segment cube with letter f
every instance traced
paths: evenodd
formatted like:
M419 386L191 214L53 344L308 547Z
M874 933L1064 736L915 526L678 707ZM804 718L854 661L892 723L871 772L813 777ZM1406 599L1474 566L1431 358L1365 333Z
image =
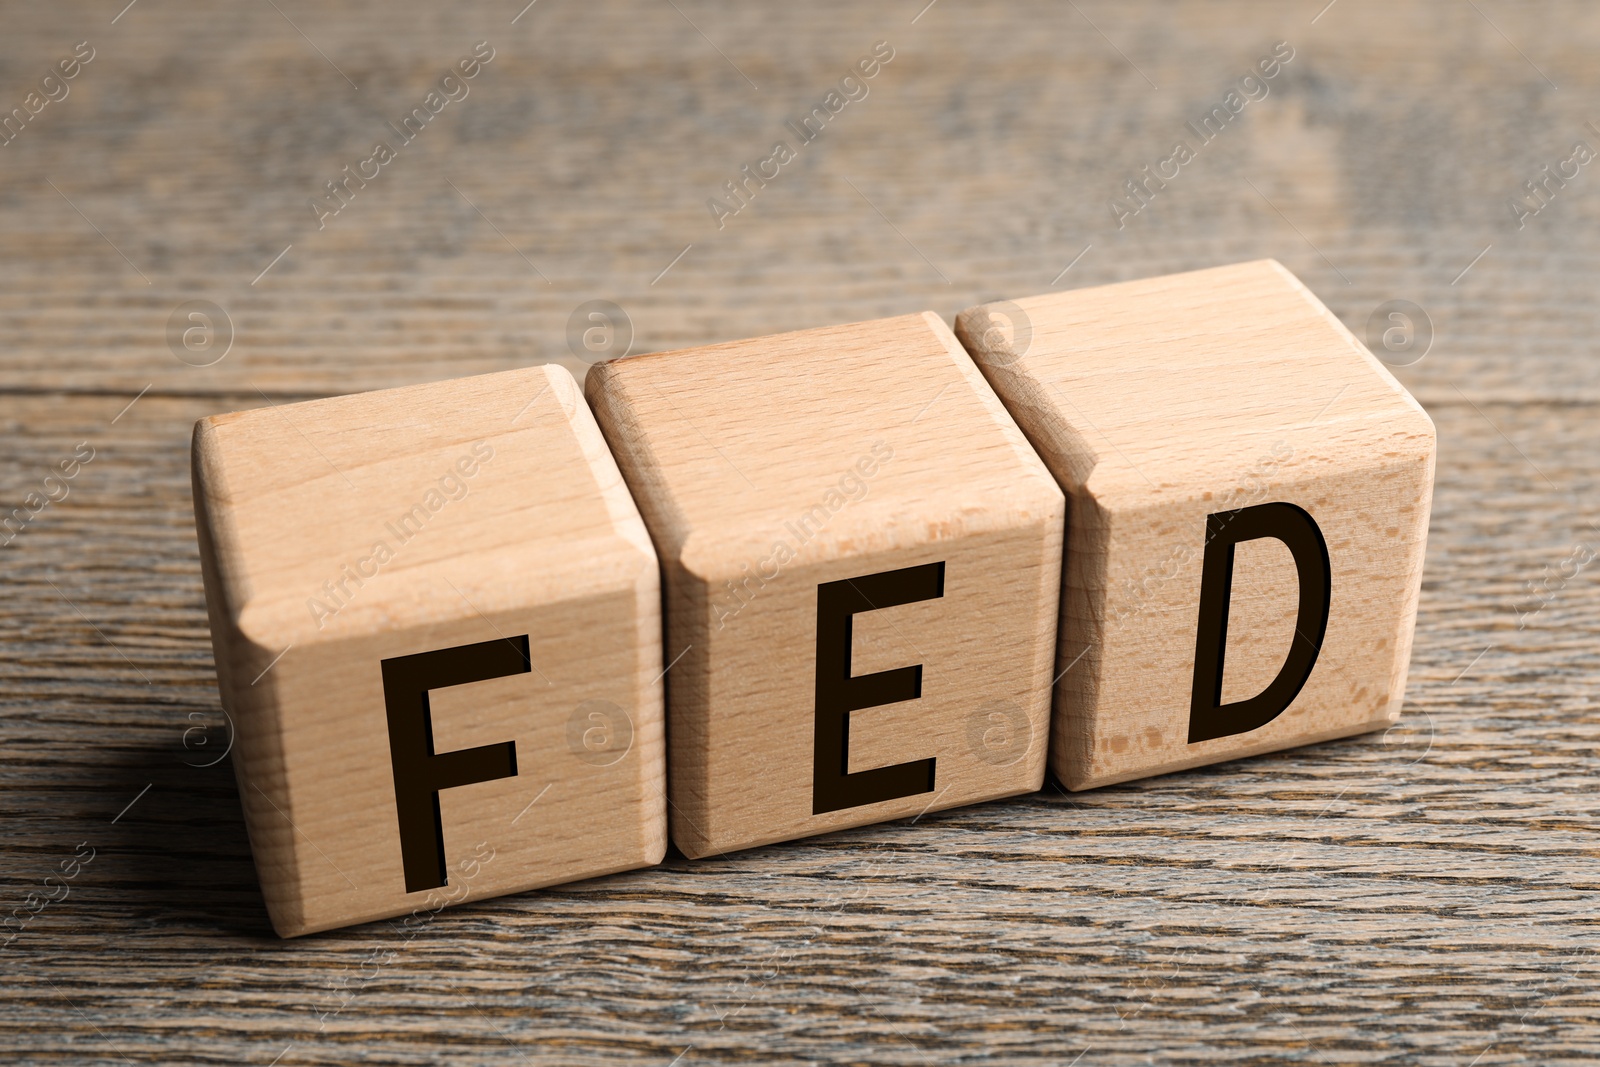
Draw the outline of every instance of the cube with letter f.
M222 703L235 723L234 763L262 890L273 925L285 937L409 912L408 924L422 921L447 904L649 865L661 860L666 842L659 565L642 522L573 377L560 367L542 367L218 416L197 425L193 450L196 516Z

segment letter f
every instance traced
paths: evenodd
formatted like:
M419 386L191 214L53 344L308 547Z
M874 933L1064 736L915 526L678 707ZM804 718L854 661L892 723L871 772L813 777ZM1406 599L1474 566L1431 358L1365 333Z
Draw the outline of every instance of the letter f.
M514 741L442 753L434 752L429 691L531 671L528 636L516 637L386 659L381 662L406 889L409 894L447 885L444 839L438 799L439 790L517 776Z

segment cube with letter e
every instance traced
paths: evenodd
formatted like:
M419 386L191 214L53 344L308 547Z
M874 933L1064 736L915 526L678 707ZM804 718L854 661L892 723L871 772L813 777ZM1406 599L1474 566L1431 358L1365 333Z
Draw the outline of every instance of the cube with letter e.
M585 391L656 543L665 573L671 837L688 856L697 857L1031 791L1042 784L1064 521L1063 494L943 321L923 314L619 360L592 369Z
M1067 492L1069 523L1051 765L1066 786L1080 789L1386 727L1400 712L1419 594L1434 470L1435 436L1430 418L1395 379L1295 277L1272 260L969 308L958 317L956 331Z
M221 696L237 732L233 758L263 894L275 929L285 937L392 915L426 917L446 904L654 864L666 848L659 566L642 521L571 374L551 366L223 415L200 422L193 441L196 516Z

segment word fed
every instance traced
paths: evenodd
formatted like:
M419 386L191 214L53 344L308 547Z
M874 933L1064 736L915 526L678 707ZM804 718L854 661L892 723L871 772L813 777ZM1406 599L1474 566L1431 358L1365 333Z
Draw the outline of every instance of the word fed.
M234 767L273 927L285 937L659 863L670 840L690 859L1035 791L1048 770L1074 791L1386 727L1399 717L1420 587L1436 446L1427 414L1323 305L1277 262L1263 261L970 308L950 328L932 312L613 361L593 367L583 387L556 365L217 416L196 425L193 455L196 519L222 704L235 722Z

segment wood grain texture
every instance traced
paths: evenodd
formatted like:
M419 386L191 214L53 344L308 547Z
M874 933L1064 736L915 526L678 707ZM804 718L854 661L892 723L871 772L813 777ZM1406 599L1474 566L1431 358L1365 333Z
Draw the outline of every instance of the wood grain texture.
M1064 530L1064 495L943 319L926 313L605 362L590 372L585 391L663 559L669 720L669 784L673 841L687 856L699 857L1034 791L1043 785Z
M409 913L408 924L453 903L654 864L667 848L659 565L642 520L571 374L548 366L213 416L196 424L193 454L196 518L222 706L235 730L233 759L262 890L275 930L290 936Z
M1083 789L1392 726L1400 715L1420 589L1435 460L1435 430L1424 411L1369 352L1280 263L1264 260L971 308L959 314L955 329L1070 497L1050 768L1069 789Z
M0 157L0 498L9 514L84 440L97 455L6 547L0 634L0 916L9 914L87 840L97 857L0 952L0 1047L21 1063L575 1063L1071 1063L1413 1063L1444 1066L1593 1062L1596 1026L1598 571L1563 564L1596 535L1598 199L1590 166L1519 231L1505 200L1598 120L1600 12L1593 3L1276 3L1054 3L898 5L710 6L643 3L520 4L211 5L141 0L111 25L123 4L10 5L0 38L0 106L10 108L81 38L99 55ZM1437 424L1439 463L1407 702L1396 729L1067 796L1056 790L702 860L474 903L441 914L409 941L382 923L282 942L268 928L229 762L219 707L191 509L187 448L197 418L277 402L502 369L567 354L565 324L580 302L610 298L631 316L636 353L711 343L1141 277L1271 256L1284 262L1360 337L1377 306L1403 297L1426 309L1435 335L1425 358L1395 371ZM481 38L500 55L348 210L319 232L304 203ZM881 39L898 50L870 91L720 231L703 204ZM1298 49L1270 91L1120 231L1105 202L1281 39ZM233 351L209 368L175 361L164 325L189 298L224 304L238 329ZM150 286L46 182L51 181L150 278ZM445 177L552 280L545 284Z

